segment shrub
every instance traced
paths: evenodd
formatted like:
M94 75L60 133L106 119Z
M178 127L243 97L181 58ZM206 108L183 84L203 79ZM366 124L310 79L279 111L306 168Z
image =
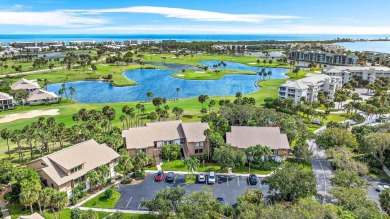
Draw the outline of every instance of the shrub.
M108 80L112 79L112 74L108 74L107 77L107 79L110 79Z
M373 167L369 169L370 173L372 173L376 175L380 174L381 170L375 167Z
M112 190L114 189L109 188L111 189L106 190L104 193L106 198L108 198L112 197L114 191Z
M119 175L115 177L117 178L115 179L119 180L123 178L122 175Z
M141 171L137 171L135 172L134 173L133 178L134 178L138 180L146 178L145 177L145 175L143 171L139 172Z
M73 196L70 200L70 201L72 205L76 205L78 202L78 198L75 196Z
M132 183L132 179L130 177L129 179L125 179L121 181L121 184L131 184Z
M110 184L112 182L112 178L108 178L106 181L106 184Z

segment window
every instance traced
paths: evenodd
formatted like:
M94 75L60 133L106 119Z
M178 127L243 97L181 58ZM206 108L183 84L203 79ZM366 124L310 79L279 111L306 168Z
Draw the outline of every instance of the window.
M72 174L82 169L83 169L83 165L80 165L76 167L71 169L70 173L71 171L71 175Z
M203 153L203 149L195 149L195 154L198 154Z
M146 149L144 148L142 149L137 149L137 154L142 152L145 153L146 153Z
M195 147L203 147L204 146L204 142L195 142Z

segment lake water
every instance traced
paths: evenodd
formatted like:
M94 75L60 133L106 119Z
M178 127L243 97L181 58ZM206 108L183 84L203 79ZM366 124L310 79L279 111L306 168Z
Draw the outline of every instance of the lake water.
M364 42L353 42L335 43L335 44L344 46L347 50L356 51L373 51L386 53L390 53L390 41L366 41Z
M98 81L88 81L70 82L66 83L67 87L74 86L77 91L77 96L75 99L81 103L111 103L118 102L147 101L146 93L150 91L154 93L154 96L164 97L168 99L172 99L176 98L176 88L180 88L179 98L183 98L196 97L202 94L213 96L224 96L233 95L238 92L245 94L253 93L259 89L255 84L259 79L259 75L227 75L218 80L185 80L172 77L171 75L181 70L177 69L140 69L123 72L124 76L138 83L139 84L135 86L117 87L113 86L106 82ZM227 62L226 69L249 70L259 72L262 68L247 66L239 63ZM285 74L289 69L273 68L267 70L271 70L273 74L270 78L286 78ZM48 85L48 90L57 93L61 87L61 83ZM220 61L206 61L199 64L212 66Z

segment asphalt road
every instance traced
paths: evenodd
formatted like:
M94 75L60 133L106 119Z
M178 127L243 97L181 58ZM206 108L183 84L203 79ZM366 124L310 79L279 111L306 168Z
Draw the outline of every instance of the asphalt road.
M185 181L184 175L176 175L175 181L172 184L164 181L160 182L154 182L154 174L148 174L145 179L139 185L121 185L117 190L121 195L120 200L116 203L115 209L124 210L148 210L140 205L141 200L152 200L155 194L159 189L171 187L181 186L185 187L187 191L185 196L196 191L201 191L204 186L210 187L216 196L223 198L226 205L232 205L236 203L236 199L248 188L252 190L255 189L261 189L266 196L268 191L268 186L259 184L255 185L248 185L247 181L247 177L241 176L226 176L228 175L217 176L216 184L208 184L206 179L206 183L186 184Z

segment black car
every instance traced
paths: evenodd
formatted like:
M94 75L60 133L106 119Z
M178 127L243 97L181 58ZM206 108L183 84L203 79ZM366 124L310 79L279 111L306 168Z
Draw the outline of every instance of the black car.
M258 181L258 179L256 175L254 174L250 174L248 178L248 181L250 185L256 185Z
M224 203L224 199L220 197L219 198L218 196L217 201L222 204Z
M175 178L175 176L173 172L168 172L166 176L166 181L169 182L174 182Z

